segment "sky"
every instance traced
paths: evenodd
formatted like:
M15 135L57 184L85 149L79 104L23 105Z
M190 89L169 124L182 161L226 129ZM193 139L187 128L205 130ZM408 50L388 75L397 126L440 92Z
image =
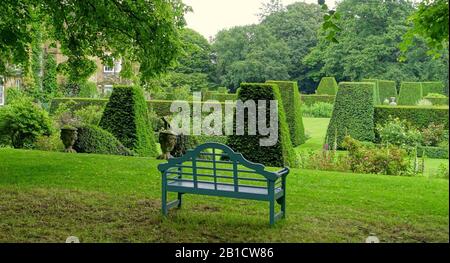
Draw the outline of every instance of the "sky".
M267 0L183 0L183 2L193 8L193 12L187 13L186 18L188 27L193 29L200 33L208 39L215 36L216 33L223 29L225 29L240 25L246 25L258 23L258 18L257 16L263 3L269 2ZM317 0L282 0L284 6L297 2L317 3ZM326 3L330 6L334 6L335 0L326 0Z

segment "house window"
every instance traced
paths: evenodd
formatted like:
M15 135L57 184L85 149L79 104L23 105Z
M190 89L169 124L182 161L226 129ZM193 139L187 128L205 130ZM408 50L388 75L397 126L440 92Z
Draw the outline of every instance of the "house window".
M122 68L122 64L121 60L117 60L113 59L113 66L104 65L103 70L104 68L104 73L118 73L120 72Z
M5 90L4 86L0 85L0 106L3 106L5 103Z
M15 82L17 88L20 88L21 86L21 80L20 79L16 79Z
M106 66L104 66L104 73L114 73L114 67Z
M113 85L104 85L104 94L107 95L112 93L113 89Z

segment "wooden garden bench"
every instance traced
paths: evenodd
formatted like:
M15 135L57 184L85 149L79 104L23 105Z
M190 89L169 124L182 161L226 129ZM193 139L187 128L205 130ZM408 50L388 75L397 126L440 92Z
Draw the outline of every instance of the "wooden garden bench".
M216 143L206 143L192 150L187 151L185 155L179 158L169 159L167 163L161 164L157 167L162 174L162 211L164 216L168 215L168 210L175 207L181 208L183 194L193 194L234 198L267 201L269 202L270 225L274 225L275 222L286 216L286 178L289 173L289 168L285 168L277 172L266 171L264 165L251 162L247 160L239 153L234 152L232 149L225 145ZM167 203L167 196L168 192L174 192L179 194L177 200ZM281 205L281 211L275 215L275 201Z

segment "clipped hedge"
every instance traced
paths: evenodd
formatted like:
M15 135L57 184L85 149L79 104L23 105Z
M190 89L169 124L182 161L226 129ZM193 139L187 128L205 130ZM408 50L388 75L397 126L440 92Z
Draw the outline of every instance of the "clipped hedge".
M377 79L363 79L362 82L367 83L373 83L375 86L374 101L374 105L381 105L382 103L382 101L380 97L379 82L379 80Z
M237 98L237 94L232 93L226 94L228 93L224 93L214 92L208 91L204 97L203 96L203 100L216 100L220 102L231 101L235 101Z
M379 80L378 83L379 97L381 102L382 102L386 99L393 97L397 98L398 96L397 92L396 83L395 81L381 80Z
M337 93L338 89L338 85L334 77L323 77L320 82L317 89L316 94L319 95L330 95L335 96Z
M431 93L435 93L444 95L444 87L445 89L444 83L440 82L422 82L423 97L424 96L426 96Z
M424 153L426 157L434 159L448 159L449 157L449 148L437 147L419 146L417 150L418 157L422 157Z
M423 92L422 85L420 82L402 82L401 84L400 93L399 91L398 105L415 105L421 100L423 96Z
M284 109L286 114L286 118L288 125L293 146L295 147L305 143L306 139L301 108L301 102L300 95L297 82L287 81L267 81L266 83L278 85L281 95Z
M449 99L448 97L444 98L430 97L424 97L424 99L428 100L434 105L438 106L449 105Z
M376 106L374 116L375 125L379 124L383 125L389 118L390 116L404 120L406 120L418 128L424 128L428 127L430 123L443 124L447 130L449 127L449 107L429 107L407 106Z
M157 154L156 141L151 124L149 120L148 108L141 88L136 86L115 86L111 95L108 103L106 106L99 126L113 134L126 147L132 150L139 156L156 156Z
M260 145L260 138L264 138L266 136L256 135L248 135L248 119L245 123L245 135L241 136L237 135L228 136L227 144L236 151L242 153L244 157L251 161L261 163L268 166L279 167L285 166L298 167L299 163L290 138L289 129L286 120L286 115L284 111L283 103L278 103L278 115L279 119L278 136L278 142L273 146L265 147ZM266 116L269 116L269 110L270 100L275 100L282 101L281 94L278 86L274 84L250 83L242 83L238 94L238 98L243 101L252 100L256 101L261 100L266 100L267 109Z
M345 136L350 135L351 137L360 141L374 141L375 137L374 130L374 104L375 84L364 82L341 82L339 85L339 89L336 97L332 117L328 127L326 141L330 146L334 146L335 140L339 149L342 149L341 145Z
M308 95L302 94L301 96L301 100L303 104L310 106L320 102L332 104L334 104L334 103L336 96L332 95Z
M79 98L65 97L63 98L56 98L52 99L50 106L50 113L54 113L58 108L59 105L67 102L72 101L76 102L76 105L74 105L74 109L77 110L83 108L87 106L95 105L103 107L105 107L109 100L107 99L101 99L83 98Z
M130 156L134 154L128 149L117 139L110 133L104 130L99 127L91 125L87 125L82 127L78 128L78 137L74 145L74 149L79 153L93 153L98 154L121 155Z

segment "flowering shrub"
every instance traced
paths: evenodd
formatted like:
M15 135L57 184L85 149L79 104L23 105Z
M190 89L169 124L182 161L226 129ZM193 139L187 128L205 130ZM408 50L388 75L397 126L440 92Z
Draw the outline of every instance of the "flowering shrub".
M422 138L420 131L415 128L406 121L398 118L389 118L388 122L383 125L377 125L376 128L380 136L382 144L390 144L406 149L410 151L421 144Z
M444 136L445 132L443 124L440 124L430 123L428 127L422 130L423 144L423 145L428 146L436 146L443 141L444 141Z
M362 173L393 175L412 175L414 171L407 153L404 149L391 145L379 148L378 147L365 145L349 136L345 136L343 143L343 147L349 151L348 160L350 168L353 172Z

